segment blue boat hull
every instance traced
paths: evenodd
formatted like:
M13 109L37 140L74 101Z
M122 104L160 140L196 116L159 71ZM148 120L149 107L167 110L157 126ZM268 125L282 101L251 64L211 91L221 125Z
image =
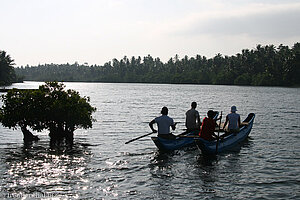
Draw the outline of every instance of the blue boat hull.
M157 147L161 150L166 151L170 151L193 145L195 145L193 136L192 138L184 137L179 137L175 139L166 139L158 137L151 137L151 138ZM197 132L192 132L188 134L187 135L191 136L196 135L199 133Z
M246 119L245 118L244 122L248 122L248 126L243 126L238 133L229 135L224 138L219 140L218 143L218 148L216 147L217 141L208 141L201 138L194 138L194 140L198 148L205 154L214 154L221 153L225 151L229 150L238 145L238 144L246 139L250 133L252 128L255 116L255 114L254 113L250 113Z
M191 146L195 146L194 137L178 137L175 139L166 139L158 137L151 137L151 138L157 147L161 150L166 151L170 151L179 149L185 147ZM187 136L195 136L199 134L199 131L194 131L184 135ZM215 120L218 116L219 114L216 110L215 113Z

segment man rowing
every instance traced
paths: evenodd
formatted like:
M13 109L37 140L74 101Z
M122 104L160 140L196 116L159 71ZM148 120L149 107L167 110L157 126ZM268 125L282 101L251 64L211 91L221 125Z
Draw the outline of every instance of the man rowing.
M213 141L214 140L218 137L214 132L215 132L215 128L217 124L216 125L216 120L218 120L219 119L214 119L215 114L213 110L209 110L207 113L207 117L204 118L202 123L200 133L199 131L199 136L204 139L209 141Z
M176 128L176 124L172 118L168 116L168 109L167 107L163 107L161 111L162 116L157 117L150 122L149 125L153 133L158 133L158 137L164 138L167 139L174 139L177 137L171 133L170 132L170 126L174 131ZM154 124L157 123L158 129L159 130L155 130L153 127L153 123Z

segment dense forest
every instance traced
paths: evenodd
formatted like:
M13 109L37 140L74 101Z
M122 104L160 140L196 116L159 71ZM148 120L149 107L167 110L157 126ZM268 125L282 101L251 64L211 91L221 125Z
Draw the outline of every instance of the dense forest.
M10 85L12 82L16 81L16 75L13 67L14 63L14 61L5 51L1 51L0 49L0 86L6 85Z
M281 44L278 48L273 45L265 45L267 46L257 45L253 50L244 49L242 52L232 56L225 56L218 54L209 59L204 56L198 55L190 58L186 56L180 59L177 55L164 63L158 58L154 58L149 55L144 57L135 57L127 58L126 56L120 60L114 59L104 64L103 66L86 64L80 65L77 62L73 64L48 64L15 68L16 74L25 80L44 81L80 81L103 82L122 82L145 83L176 83L199 84L247 85L266 86L300 86L300 43L296 43L290 48Z

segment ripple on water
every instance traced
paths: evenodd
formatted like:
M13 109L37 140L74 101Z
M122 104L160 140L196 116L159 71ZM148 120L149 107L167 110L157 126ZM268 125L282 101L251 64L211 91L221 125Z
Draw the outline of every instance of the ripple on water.
M47 148L50 144L40 141L39 142L30 146L20 146L16 145L13 147L4 149L4 156L6 167L6 171L4 175L5 179L2 183L2 190L3 190L10 194L16 194L20 193L24 194L31 194L35 192L49 192L54 193L57 195L65 195L65 191L71 191L74 185L79 185L76 187L86 187L86 185L89 181L89 177L85 174L89 171L87 164L91 156L91 152L86 147L75 144L74 149L54 150Z
M196 199L299 199L300 161L299 119L300 119L299 89L295 88L223 86L193 85L186 85L83 83L66 83L68 87L78 90L82 94L90 96L92 105L97 107L93 129L85 130L77 130L75 134L75 144L73 149L59 148L54 150L49 148L49 139L46 133L38 133L41 137L41 141L25 147L22 143L22 135L19 131L0 127L0 172L0 186L2 196L9 194L53 194L72 199ZM149 136L125 145L125 142L149 132L148 122L160 114L160 110L163 105L169 107L169 115L179 122L175 134L179 134L184 128L185 111L190 108L191 101L197 101L201 120L209 108L227 113L233 104L237 106L242 118L251 112L256 113L256 119L249 139L233 150L216 156L207 156L200 154L196 148L185 149L167 153L160 152L154 145Z

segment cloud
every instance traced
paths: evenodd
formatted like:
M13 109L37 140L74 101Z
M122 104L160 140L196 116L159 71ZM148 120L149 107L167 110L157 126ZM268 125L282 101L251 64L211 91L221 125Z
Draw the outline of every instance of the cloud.
M17 64L33 64L55 62L53 63L76 62L85 62L101 64L113 58L120 58L124 56L138 55L142 56L150 54L167 60L176 54L193 56L199 53L210 57L219 52L226 55L237 53L243 48L251 48L259 44L281 44L290 45L300 40L300 27L297 23L300 19L300 4L300 0L200 0L155 0L151 1L141 0L88 0L88 3L78 0L67 0L63 1L55 0L41 2L37 0L30 0L25 2L5 1L0 8L0 15L4 20L0 21L1 27L6 27L5 31L0 32L2 48L8 51L15 59Z
M266 4L257 4L243 5L243 7L236 7L233 9L220 9L207 12L195 13L188 15L184 18L180 19L177 23L171 23L168 28L167 32L171 35L184 36L197 36L201 35L220 36L226 36L247 35L251 37L266 38L272 38L277 39L289 37L300 37L300 28L299 24L300 16L300 3L291 3L289 4L278 4L274 5Z

